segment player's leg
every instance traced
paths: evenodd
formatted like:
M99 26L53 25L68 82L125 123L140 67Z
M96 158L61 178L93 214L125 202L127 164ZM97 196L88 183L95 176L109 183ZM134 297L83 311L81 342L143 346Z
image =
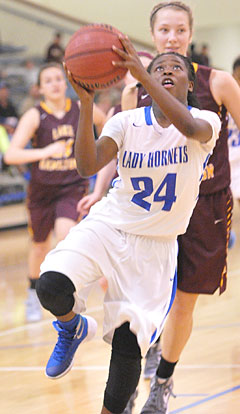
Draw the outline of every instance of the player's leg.
M128 321L115 330L112 343L112 353L110 363L108 379L104 395L104 403L101 414L121 414L126 412L125 409L131 396L135 391L140 377L141 369L141 352L135 335L130 331Z
M161 336L161 340L162 354L161 359L165 359L171 363L176 363L178 360L190 336L192 331L193 321L193 313L194 309L198 296L199 295L181 291L178 289L171 309L168 315L166 323L163 332ZM159 367L157 373L159 376ZM159 365L161 366L161 360Z
M178 288L174 303L169 313L164 329L161 340L162 344L162 357L157 371L157 375L160 379L162 394L160 390L158 377L155 379L148 402L148 404L152 402L151 394L154 396L158 391L160 395L165 395L166 402L162 399L161 412L166 414L168 397L171 395L173 386L172 377L177 362L191 334L193 319L193 312L198 295L202 293L208 294L212 294L219 288L221 293L226 289L226 256L230 225L231 225L232 203L231 195L228 189L206 197L200 197L191 219L187 232L178 239L179 243L178 266ZM150 413L155 411L148 411L146 406L140 414Z
M156 374L151 387L151 391L148 399L141 412L141 414L149 414L157 412L167 413L169 396L172 395L173 383L172 377L174 370L182 351L188 340L191 334L193 321L193 312L197 299L198 295L182 292L178 289L172 306L167 318L161 338L161 357L159 365L156 371Z
M29 223L28 227L31 240L30 245L28 259L28 269L29 273L28 277L29 281L29 286L27 294L26 307L26 318L28 322L35 322L41 320L42 316L42 308L36 294L36 283L39 277L40 270L40 266L51 247L52 230L54 225L54 215L52 205L46 207L40 204L29 207Z
M79 201L85 194L87 190L84 185L83 189L77 184L72 184L59 189L58 192L58 197L55 203L55 214L54 231L57 243L66 237L70 230L78 221L79 217L79 213L77 210L77 206Z
M148 380L149 379L153 378L156 373L156 370L159 364L161 356L161 350L160 337L159 337L155 344L151 347L149 349L146 355L145 359L145 363L143 375L144 379Z
M51 355L47 365L46 372L47 376L54 379L59 378L66 374L71 368L76 350L81 343L92 338L96 331L96 322L90 317L81 315L82 311L86 309L86 300L93 283L103 275L101 268L105 266L108 255L103 253L107 250L98 235L99 231L95 232L97 224L93 223L88 224L84 221L74 227L64 240L60 241L56 247L46 257L41 266L41 275L36 286L38 296L43 307L51 312L58 319L53 324L58 333L58 341Z
M62 377L71 369L75 353L79 345L84 341L91 340L96 333L97 325L96 321L92 318L88 316L82 316L73 312L74 300L74 292L77 290L71 280L63 274L58 272L51 271L43 273L37 283L37 293L40 301L43 307L48 310L57 317L57 321L53 322L54 327L58 333L58 340L48 362L46 369L46 374L49 378L56 379Z
M55 220L55 222L54 231L57 243L58 242L62 240L66 237L69 232L69 231L76 223L77 222L72 219L67 217L60 217Z

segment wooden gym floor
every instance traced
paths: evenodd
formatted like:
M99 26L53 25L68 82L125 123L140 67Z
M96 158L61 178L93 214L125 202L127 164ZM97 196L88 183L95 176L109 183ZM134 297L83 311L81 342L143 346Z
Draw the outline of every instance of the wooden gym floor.
M0 414L99 414L101 409L103 394L107 377L110 352L110 346L104 343L101 337L103 312L102 304L103 294L99 286L95 285L88 302L88 313L95 317L99 324L97 334L94 340L81 346L76 355L74 367L64 378L54 381L45 377L44 372L45 365L56 341L56 333L51 325L53 319L49 313L44 310L44 318L41 322L29 324L25 323L24 307L27 285L27 262L28 240L27 229L0 231L0 384ZM196 307L193 332L176 369L174 378L176 398L170 398L170 414L180 413L193 414L238 414L240 410L240 256L240 209L237 205L234 210L234 222L233 227L237 235L236 245L229 252L228 290L221 296L201 296ZM141 378L139 386L139 394L134 412L139 414L148 394L149 383ZM2 210L0 210L0 221L4 220ZM20 213L16 213L16 219Z

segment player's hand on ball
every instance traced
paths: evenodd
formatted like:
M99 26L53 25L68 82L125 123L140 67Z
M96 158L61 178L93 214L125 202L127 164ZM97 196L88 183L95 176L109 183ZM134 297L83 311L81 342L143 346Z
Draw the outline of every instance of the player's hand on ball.
M119 38L124 48L124 50L120 49L113 45L113 50L124 60L122 61L113 61L112 63L114 66L126 68L130 71L131 75L136 79L141 82L141 81L146 74L147 73L139 58L139 57L134 47L128 37L120 35Z
M63 64L63 65L66 76L81 101L87 100L91 99L92 101L94 97L94 91L88 90L80 85L74 78L72 74L68 69L64 61Z

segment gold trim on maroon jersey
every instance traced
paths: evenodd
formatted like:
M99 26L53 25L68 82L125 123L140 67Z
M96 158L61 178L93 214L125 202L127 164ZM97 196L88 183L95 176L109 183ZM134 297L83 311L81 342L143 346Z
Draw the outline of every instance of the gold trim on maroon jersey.
M41 108L49 114L53 114L53 112L47 105L44 101L41 101L40 104ZM71 105L72 103L70 98L67 98L65 104L65 112L69 112L71 108Z

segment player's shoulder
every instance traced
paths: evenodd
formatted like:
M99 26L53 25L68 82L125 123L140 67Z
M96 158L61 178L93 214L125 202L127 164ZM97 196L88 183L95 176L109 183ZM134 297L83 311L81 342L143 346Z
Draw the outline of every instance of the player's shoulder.
M217 69L212 69L211 76L211 81L214 82L215 86L217 86L219 89L228 87L230 85L235 82L231 74L225 71Z
M134 109L127 110L120 112L116 113L112 118L113 119L117 119L126 120L126 122L144 121L145 120L144 109L145 108L136 108Z
M204 109L200 109L196 107L192 107L191 106L190 111L193 117L197 117L202 115L203 116L215 117L219 118L219 116L213 111Z
M208 122L213 125L213 124L220 128L221 124L220 118L219 118L218 114L212 111L193 107L190 110L191 113L194 118L199 118L204 120Z

